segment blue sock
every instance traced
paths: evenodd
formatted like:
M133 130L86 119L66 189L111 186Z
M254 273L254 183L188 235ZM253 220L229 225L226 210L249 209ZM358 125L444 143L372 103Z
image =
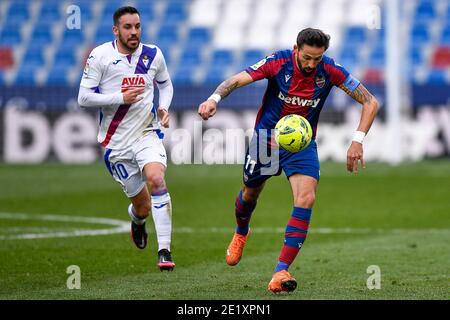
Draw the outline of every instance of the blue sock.
M247 235L249 228L249 224L252 213L256 206L256 202L246 202L242 197L242 189L236 198L235 207L236 223L237 221L236 233L243 235Z

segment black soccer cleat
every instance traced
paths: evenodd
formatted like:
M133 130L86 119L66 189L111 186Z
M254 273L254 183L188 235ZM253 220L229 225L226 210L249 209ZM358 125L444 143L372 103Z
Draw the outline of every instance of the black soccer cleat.
M140 249L144 249L146 247L147 243L148 234L147 234L145 226L145 222L141 225L136 224L133 220L131 223L131 237L136 246Z
M175 264L172 259L170 251L169 251L166 249L161 249L158 253L158 264L157 264L161 272L165 270L170 271L174 270Z

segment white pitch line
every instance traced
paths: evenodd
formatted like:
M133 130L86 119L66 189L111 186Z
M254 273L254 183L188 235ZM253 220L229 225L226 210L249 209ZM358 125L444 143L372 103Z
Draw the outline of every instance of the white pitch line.
M30 233L10 235L0 235L0 240L31 239L58 238L105 235L124 233L130 232L130 222L128 221L107 218L91 217L56 215L45 214L13 213L0 212L0 219L15 220L30 220L45 221L74 222L90 224L100 224L114 226L114 228L92 229L76 229L69 231L60 231L40 233ZM362 234L403 233L407 232L416 233L449 233L450 229L382 229L360 228L318 228L309 228L309 234ZM203 233L232 233L234 228L218 227L202 228L182 227L177 228L173 228L173 233L186 234ZM277 233L284 233L286 228L276 227L251 227L252 233L264 234ZM18 231L21 227L15 227ZM147 230L151 233L153 229Z
M129 222L115 219L106 218L90 217L55 215L44 214L44 215L37 214L19 213L0 212L0 219L15 220L29 220L46 221L69 222L74 222L92 224L100 224L114 226L114 228L92 229L76 229L69 231L60 231L41 233L30 233L10 235L0 235L0 240L34 239L53 238L78 237L83 236L89 236L106 235L129 232Z

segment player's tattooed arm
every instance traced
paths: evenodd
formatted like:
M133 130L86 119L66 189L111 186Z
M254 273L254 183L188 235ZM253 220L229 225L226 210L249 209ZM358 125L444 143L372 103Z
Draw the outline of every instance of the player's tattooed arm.
M233 77L222 82L216 89L214 93L219 95L223 98L224 98L230 94L230 93L236 89L238 85L238 81Z
M362 105L362 109L361 118L357 130L364 133L364 135L368 133L376 116L378 109L378 103L375 97L360 83L353 91L343 84L339 87L354 99ZM362 142L353 139L351 144L347 152L347 170L350 172L358 172L358 162L360 161L363 168L365 167L363 155L363 149Z
M202 118L203 120L207 120L211 117L215 115L217 108L218 101L219 101L227 96L236 89L240 87L244 86L254 81L252 77L245 71L235 75L224 81L217 87L213 95L205 101L201 103L198 109L198 113ZM212 97L215 95L219 95L220 99L217 100L217 97Z
M216 89L214 93L220 95L222 99L223 98L227 97L228 95L236 89L240 87L244 86L254 81L248 73L244 71L233 76L222 82Z
M362 104L372 103L375 99L372 94L368 91L362 83L360 83L355 90L352 91L343 84L338 87L341 89L354 99L356 101Z

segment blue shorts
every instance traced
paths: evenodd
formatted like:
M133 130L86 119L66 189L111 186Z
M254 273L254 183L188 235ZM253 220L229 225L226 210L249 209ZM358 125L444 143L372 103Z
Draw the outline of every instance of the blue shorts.
M297 173L313 177L319 182L320 176L320 165L317 150L317 145L314 139L305 150L295 153L291 153L282 149L271 149L267 147L266 156L249 149L247 151L244 165L243 180L245 185L252 188L260 186L268 179L273 176L279 176L283 170L287 178ZM251 144L254 143L253 138Z

